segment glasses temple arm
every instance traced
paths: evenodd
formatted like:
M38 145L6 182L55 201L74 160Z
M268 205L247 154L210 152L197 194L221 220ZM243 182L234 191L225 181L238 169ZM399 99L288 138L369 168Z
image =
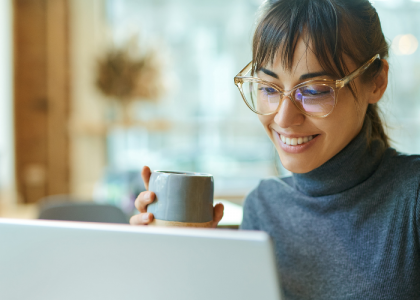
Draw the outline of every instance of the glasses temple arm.
M243 76L249 72L251 70L252 66L252 60L248 65L243 68L236 76Z
M380 55L378 54L375 55L375 56L359 68L351 73L347 76L340 80L339 79L339 84L340 86L344 86L354 79L363 74L370 66L376 59L380 59Z

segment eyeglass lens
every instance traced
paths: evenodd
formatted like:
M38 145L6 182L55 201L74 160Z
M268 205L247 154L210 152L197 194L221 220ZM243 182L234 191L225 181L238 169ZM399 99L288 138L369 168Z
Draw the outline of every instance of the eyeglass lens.
M333 88L326 85L318 84L314 84L301 87L294 91L295 104L302 110L313 116L323 116L329 114L335 106L335 97ZM274 112L278 107L284 94L275 88L268 85L250 81L252 82L244 82L242 88L246 101L251 108L259 113L266 114Z

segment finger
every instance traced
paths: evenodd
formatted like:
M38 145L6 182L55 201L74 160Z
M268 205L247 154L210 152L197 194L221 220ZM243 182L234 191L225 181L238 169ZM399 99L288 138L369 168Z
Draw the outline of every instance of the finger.
M150 177L151 175L151 171L149 167L148 166L144 166L141 173L141 176L143 180L146 190L148 190Z
M135 215L130 218L130 224L133 225L148 225L154 218L153 214L149 213L141 213L136 215Z
M223 204L219 203L217 204L216 204L213 210L213 222L212 227L215 228L216 228L218 224L221 220L223 217L224 212L224 208Z
M153 192L147 191L139 194L134 203L135 206L140 213L146 213L147 211L147 206L155 200L155 195Z

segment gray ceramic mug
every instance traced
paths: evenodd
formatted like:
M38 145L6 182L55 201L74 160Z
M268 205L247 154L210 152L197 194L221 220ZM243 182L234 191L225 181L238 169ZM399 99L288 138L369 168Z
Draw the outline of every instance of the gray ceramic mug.
M149 181L149 190L154 192L156 196L154 202L148 205L147 211L154 214L154 220L150 225L167 226L204 227L211 227L213 219L213 203L214 183L212 175L208 174L189 172L153 171Z

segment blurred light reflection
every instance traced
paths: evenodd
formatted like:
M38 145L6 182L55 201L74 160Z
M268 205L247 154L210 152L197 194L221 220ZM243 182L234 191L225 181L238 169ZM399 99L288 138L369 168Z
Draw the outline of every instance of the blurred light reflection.
M410 55L415 53L418 48L418 41L416 37L414 35L410 34L405 34L403 35L397 35L393 40L392 44L392 48L397 55Z

